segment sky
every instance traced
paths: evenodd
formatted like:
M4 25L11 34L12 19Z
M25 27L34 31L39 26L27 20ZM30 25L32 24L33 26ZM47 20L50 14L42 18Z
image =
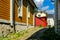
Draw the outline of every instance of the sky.
M54 4L55 3L51 2L51 0L34 0L35 3L38 8L38 12L39 11L43 10L41 11L46 10L47 13L50 14L54 14Z

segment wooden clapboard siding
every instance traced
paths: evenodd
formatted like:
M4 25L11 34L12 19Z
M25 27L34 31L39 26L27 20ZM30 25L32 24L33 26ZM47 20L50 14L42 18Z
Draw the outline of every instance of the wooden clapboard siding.
M10 20L10 0L0 0L0 19Z
M18 4L17 0L16 0L15 7L15 21L18 22L22 22L22 19L18 17ZM16 3L17 3L17 4L16 5Z
M26 20L27 12L27 4L26 0L23 0L22 12L22 16L23 15L20 19L18 16L18 7L16 3L15 4L15 21L20 22L26 23L27 19ZM17 0L16 1L17 3Z
M22 13L23 14L22 18L19 18L18 15L18 8L16 4L15 5L15 21L20 22L26 23L27 21L27 1L25 0L23 0L23 3L22 10L23 8ZM33 6L30 4L31 5L30 10L31 8L30 12L30 16L29 21L28 19L29 24L33 24L33 14L34 10L33 12ZM16 0L16 2L17 2L17 1Z
M22 20L25 24L27 20L27 1L25 0L23 0L23 15Z
M34 11L33 6L30 5L30 18L28 19L28 23L32 25L33 25L33 18L34 13L33 9Z

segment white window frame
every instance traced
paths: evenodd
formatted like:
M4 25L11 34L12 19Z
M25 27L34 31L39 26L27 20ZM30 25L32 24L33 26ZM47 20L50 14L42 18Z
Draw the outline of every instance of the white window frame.
M18 17L22 17L23 16L23 12L22 14L23 10L22 11L23 7L22 9L23 5L23 0L21 0L21 9L18 4ZM19 11L20 8L20 13Z
M30 4L28 2L27 9L27 17L30 18Z

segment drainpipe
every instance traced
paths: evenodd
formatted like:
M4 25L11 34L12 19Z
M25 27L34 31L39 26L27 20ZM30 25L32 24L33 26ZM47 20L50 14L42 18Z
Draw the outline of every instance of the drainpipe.
M10 0L10 19L11 27L15 28L14 29L14 32L16 32L15 27L15 13L14 15L15 11L15 0Z

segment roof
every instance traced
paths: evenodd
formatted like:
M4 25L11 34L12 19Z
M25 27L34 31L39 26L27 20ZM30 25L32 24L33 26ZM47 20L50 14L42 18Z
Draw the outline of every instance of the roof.
M32 5L33 6L37 8L37 7L33 0L28 0Z

